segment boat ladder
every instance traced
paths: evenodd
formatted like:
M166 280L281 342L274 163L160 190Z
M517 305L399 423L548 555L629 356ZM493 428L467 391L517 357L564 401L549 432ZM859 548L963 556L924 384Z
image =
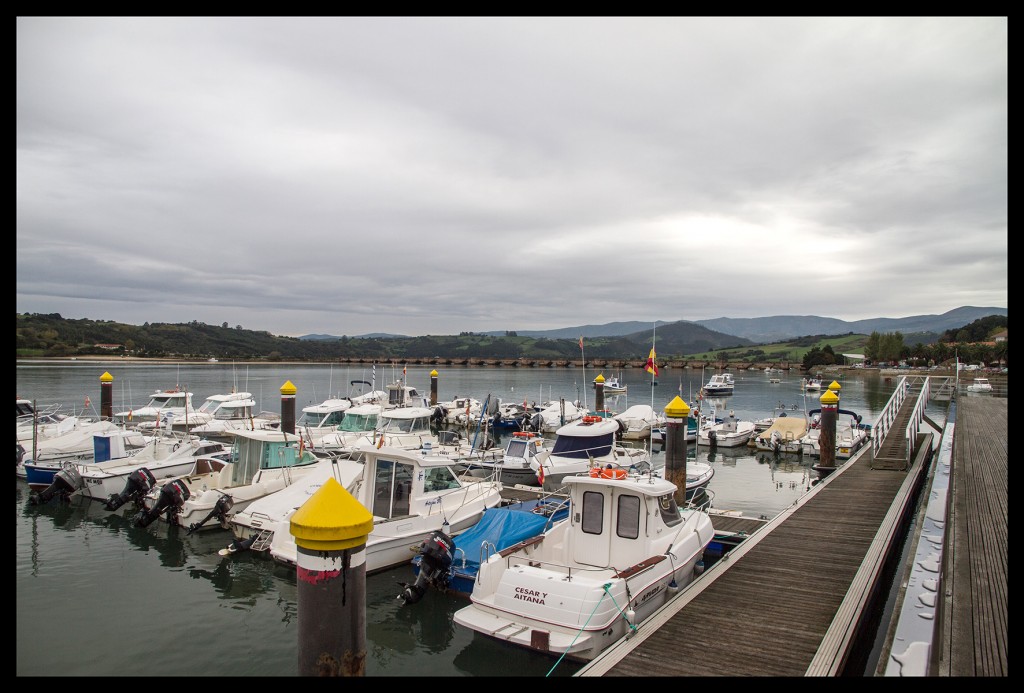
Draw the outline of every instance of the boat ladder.
M268 529L262 529L257 537L252 543L251 550L256 551L262 551L269 550L274 532Z

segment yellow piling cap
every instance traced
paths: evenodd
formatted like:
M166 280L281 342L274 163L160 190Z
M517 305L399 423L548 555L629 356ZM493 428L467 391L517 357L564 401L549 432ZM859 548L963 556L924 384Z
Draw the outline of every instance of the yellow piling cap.
M823 405L833 405L839 403L839 397L833 390L829 389L821 397L819 402Z
M829 390L838 391L841 389L841 385L836 381L834 380L828 387Z
M594 382L597 383L604 383L605 381L603 374L599 374L595 379Z
M114 379L112 375L108 372L104 372L102 376L101 374L100 381L103 382L112 382Z
M690 411L690 407L679 396L675 396L673 399L664 409L666 416L670 418L677 418L682 419L688 417Z
M436 378L438 375L438 371L435 369L431 371L430 375L432 378Z
M285 384L281 386L280 391L282 395L294 395L297 393L297 389L295 385L289 380Z
M290 522L290 530L296 541L296 545L306 549L320 551L339 551L355 547L366 542L366 538L373 528L373 515L332 477L294 513Z

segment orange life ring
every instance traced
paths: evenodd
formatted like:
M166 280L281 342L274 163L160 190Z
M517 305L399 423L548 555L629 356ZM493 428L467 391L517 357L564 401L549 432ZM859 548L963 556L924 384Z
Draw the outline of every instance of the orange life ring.
M585 423L593 423L600 422L602 419L598 416L584 416L582 420Z
M532 432L514 432L512 437L517 437L530 438L534 437L536 434Z
M589 475L593 478L597 478L601 476L601 469L598 467L591 467L589 471Z
M623 479L627 477L627 471L623 469L619 468L614 468L610 469L606 468L601 471L602 477L610 479Z

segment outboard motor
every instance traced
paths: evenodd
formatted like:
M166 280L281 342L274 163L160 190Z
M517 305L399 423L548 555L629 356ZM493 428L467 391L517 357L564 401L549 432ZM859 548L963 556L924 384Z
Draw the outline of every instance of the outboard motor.
M63 501L67 501L72 494L83 487L84 482L77 468L72 466L60 469L55 473L53 482L42 492L33 492L29 498L30 504L37 505L47 503L54 497L58 497Z
M190 492L186 484L180 480L175 480L164 484L158 497L157 501L149 511L144 510L137 513L133 520L133 525L137 527L147 527L166 510L168 522L171 522L172 517L179 511L183 504L190 496Z
M710 447L714 450L717 446L717 430L710 430L708 433L709 443Z
M227 519L227 515L233 506L233 500L230 496L225 494L219 498L210 512L203 520L198 523L193 523L189 525L187 535L190 535L199 529L211 519L216 518L220 524L224 525Z
M143 497L156 485L155 476L146 468L142 467L134 471L129 475L124 489L120 494L112 494L105 503L105 508L110 511L115 511L130 500L134 501L137 507L141 507Z
M529 422L531 429L536 432L541 432L543 425L543 416L539 413L535 413Z
M431 414L431 422L437 425L441 424L445 419L447 415L447 410L442 405L436 405Z
M431 585L441 590L445 590L450 580L450 568L454 559L455 544L453 539L440 530L435 530L422 542L417 555L419 559L419 571L415 584L399 583L403 588L403 592L398 596L407 604L416 604Z

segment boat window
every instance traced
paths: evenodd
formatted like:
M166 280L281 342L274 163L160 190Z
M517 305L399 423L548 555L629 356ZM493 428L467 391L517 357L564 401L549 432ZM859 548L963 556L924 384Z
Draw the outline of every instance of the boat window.
M445 491L460 488L461 486L451 469L448 467L435 467L425 469L424 488L425 492Z
M605 456L610 453L613 442L613 433L596 436L573 436L561 435L556 438L551 454L570 458L583 459Z
M378 459L376 465L373 507L372 511L374 516L386 518L408 515L410 510L410 498L413 475L413 466L383 459Z
M525 440L515 439L510 440L506 449L505 455L509 457L525 457L526 455L527 444Z
M583 495L581 528L584 533L591 534L602 534L604 523L604 509L605 497L602 492L586 491Z
M633 495L620 495L618 498L618 506L616 526L616 532L619 537L630 539L635 539L639 536L640 514L640 497Z
M668 527L674 526L682 521L681 515L675 499L674 494L665 494L659 498L659 508L662 519Z

